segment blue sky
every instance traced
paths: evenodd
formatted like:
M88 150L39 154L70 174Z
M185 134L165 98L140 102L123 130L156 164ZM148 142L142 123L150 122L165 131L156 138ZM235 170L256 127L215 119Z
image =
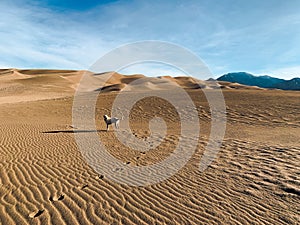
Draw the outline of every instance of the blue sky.
M179 1L175 0L165 1L95 1L91 0L81 1L48 0L44 1L24 0L0 0L0 68L48 68L71 69L87 69L104 54L121 45L137 41L148 40L157 40L171 42L189 49L202 59L211 70L215 78L227 72L245 71L257 74L266 74L287 79L300 76L300 0L294 0L254 0L250 1L238 0L213 0ZM178 75L172 68L149 64L132 66L121 72L130 73L143 73L149 75L161 75L165 74Z

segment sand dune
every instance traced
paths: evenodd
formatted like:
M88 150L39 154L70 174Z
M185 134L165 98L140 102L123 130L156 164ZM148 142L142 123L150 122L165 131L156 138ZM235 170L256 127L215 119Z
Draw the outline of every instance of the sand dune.
M175 85L178 85L183 88L188 89L208 89L213 89L220 86L221 88L234 89L258 89L260 88L250 87L244 85L234 84L226 82L221 82L216 87L216 83L202 81L189 77L177 77L173 78L169 76L154 77L150 78L140 74L130 75L124 75L114 72L110 72L97 74L87 71L63 70L38 70L40 69L30 70L2 69L0 72L1 77L0 90L0 104L7 103L30 101L65 97L73 95L83 75L87 76L87 85L82 85L82 90L85 91L94 91L93 90L105 92L120 91L125 89L129 91L138 89L143 90L147 89L152 90L156 90L167 89Z
M2 72L0 76L1 81L0 86L1 93L0 94L0 104L7 103L21 102L28 101L33 101L45 99L50 99L63 97L67 96L71 96L74 92L74 88L75 82L79 82L79 79L72 80L72 77L79 77L85 72L81 71L55 70L24 70L10 69Z
M218 81L219 85L220 83L220 88L231 89L249 89L256 90L261 89L259 90L263 90L266 88L262 88L255 86L249 86L237 83L233 83L224 81Z
M224 142L216 160L203 172L199 172L199 162L207 143L211 122L211 113L206 99L202 91L195 86L199 82L208 88L209 84L186 77L174 78L170 77L148 78L141 75L127 76L115 73L103 88L103 83L111 74L88 74L94 82L92 86L86 86L85 90L97 90L97 85L101 84L102 89L98 98L96 109L96 130L82 130L72 127L72 109L74 89L85 71L27 70L0 70L0 168L0 224L147 224L300 224L300 182L299 178L300 144L299 92L255 89L229 83L219 83L223 88L227 109L227 128ZM156 89L173 82L184 87L195 103L199 116L201 129L196 152L188 163L173 176L162 182L142 187L134 187L114 182L104 175L96 173L87 163L78 149L74 137L74 131L78 134L97 133L101 141L108 151L127 166L146 166L159 162L170 155L179 141L180 126L177 120L178 116L173 107L162 100L152 97L139 102L130 113L131 130L137 138L144 139L149 135L149 122L154 113L164 119L168 126L167 134L162 143L154 149L146 152L133 150L120 143L113 132L106 132L102 114L111 114L111 107L120 90L134 88L134 84L141 88ZM114 173L121 172L116 169Z

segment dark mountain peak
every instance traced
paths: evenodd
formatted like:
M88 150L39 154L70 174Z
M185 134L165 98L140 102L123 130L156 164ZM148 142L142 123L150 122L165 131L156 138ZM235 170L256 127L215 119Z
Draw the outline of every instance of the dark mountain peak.
M268 75L260 75L262 76L257 76L259 77L268 79L272 79L275 78Z
M293 79L279 83L276 85L276 89L277 88L284 90L300 90L300 78L293 78Z
M226 74L225 73L222 77L232 78L241 77L245 77L249 78L255 76L251 74L246 72L231 72Z
M216 81L216 79L212 78L210 78L205 81Z
M250 86L256 86L264 88L276 88L286 90L300 90L300 78L294 78L290 80L286 80L278 78L272 77L268 75L255 76L255 75L245 72L233 72L225 74L217 79L219 81L225 81L234 83L238 83Z

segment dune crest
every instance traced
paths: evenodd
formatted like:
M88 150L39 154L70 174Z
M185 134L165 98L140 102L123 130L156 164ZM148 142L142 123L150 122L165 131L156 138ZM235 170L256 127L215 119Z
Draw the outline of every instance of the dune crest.
M72 96L77 88L80 81L83 75L87 77L85 80L86 84L81 84L81 91L85 92L94 91L108 92L115 91L120 91L124 89L128 91L133 90L160 90L169 89L176 85L188 90L191 89L213 89L221 87L227 89L259 89L259 88L225 82L219 82L220 84L208 81L203 81L190 77L173 77L169 76L147 77L141 74L127 75L123 75L116 72L93 73L88 71L64 70L29 69L25 70L11 69L0 69L0 91L0 104L7 103L33 101L47 99L52 99Z

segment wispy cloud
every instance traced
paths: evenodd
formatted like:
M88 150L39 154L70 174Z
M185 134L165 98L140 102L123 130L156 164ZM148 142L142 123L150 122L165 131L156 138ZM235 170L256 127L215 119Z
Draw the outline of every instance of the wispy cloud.
M88 31L84 25L77 21L73 20L73 16L67 17L59 13L54 12L40 6L30 6L16 5L12 3L1 2L0 5L2 17L3 18L0 24L1 35L0 38L0 49L1 53L0 57L2 64L14 67L43 67L66 68L87 68L94 59L95 53L102 54L111 46L107 43L104 43L100 36Z
M272 69L261 71L262 74L270 74L274 76L275 77L283 78L287 79L291 79L296 77L300 78L300 66L290 66L292 67L287 67L275 69Z
M300 48L300 28L299 1L284 2L279 0L263 1L254 0L250 2L229 0L225 2L213 1L121 1L106 2L98 5L75 9L54 7L45 1L15 0L10 1L5 0L0 2L0 11L1 15L0 24L0 63L1 67L61 68L87 69L100 57L112 49L129 42L144 40L159 40L173 42L191 50L201 58L209 67L215 75L233 71L270 71L279 68L291 68L299 62ZM286 77L286 73L278 70L278 76ZM136 74L141 72L142 65L137 68ZM156 68L152 67L153 72L159 72ZM144 69L151 70L148 64Z
M180 43L183 35L186 44L191 43L195 40L195 35L189 35L192 30L199 36L198 41L202 40L201 35L204 31L205 25L197 26L198 23L194 23L199 17L198 13L201 11L201 7L197 4L185 6L183 4L173 5L169 3L153 4L149 2L113 3L109 5L96 7L88 11L62 13L49 9L40 5L22 5L15 2L1 2L0 5L3 20L0 24L0 29L2 34L0 38L1 44L0 48L2 64L17 67L31 67L82 68L87 68L99 57L111 49L123 43L146 39L157 39L173 41ZM217 38L214 38L206 43L206 47L216 45L212 42L217 42ZM184 17L185 23L181 22ZM204 39L208 39L207 37L203 35ZM201 17L205 16L204 12ZM207 23L211 24L211 20Z
M166 76L164 75L173 76L184 76L188 75L186 74L182 71L175 68L169 65L165 65L158 63L153 63L147 62L149 63L136 63L124 68L117 72L124 74L136 74L138 70L139 72L140 73L149 76L154 76L152 77L161 76Z

